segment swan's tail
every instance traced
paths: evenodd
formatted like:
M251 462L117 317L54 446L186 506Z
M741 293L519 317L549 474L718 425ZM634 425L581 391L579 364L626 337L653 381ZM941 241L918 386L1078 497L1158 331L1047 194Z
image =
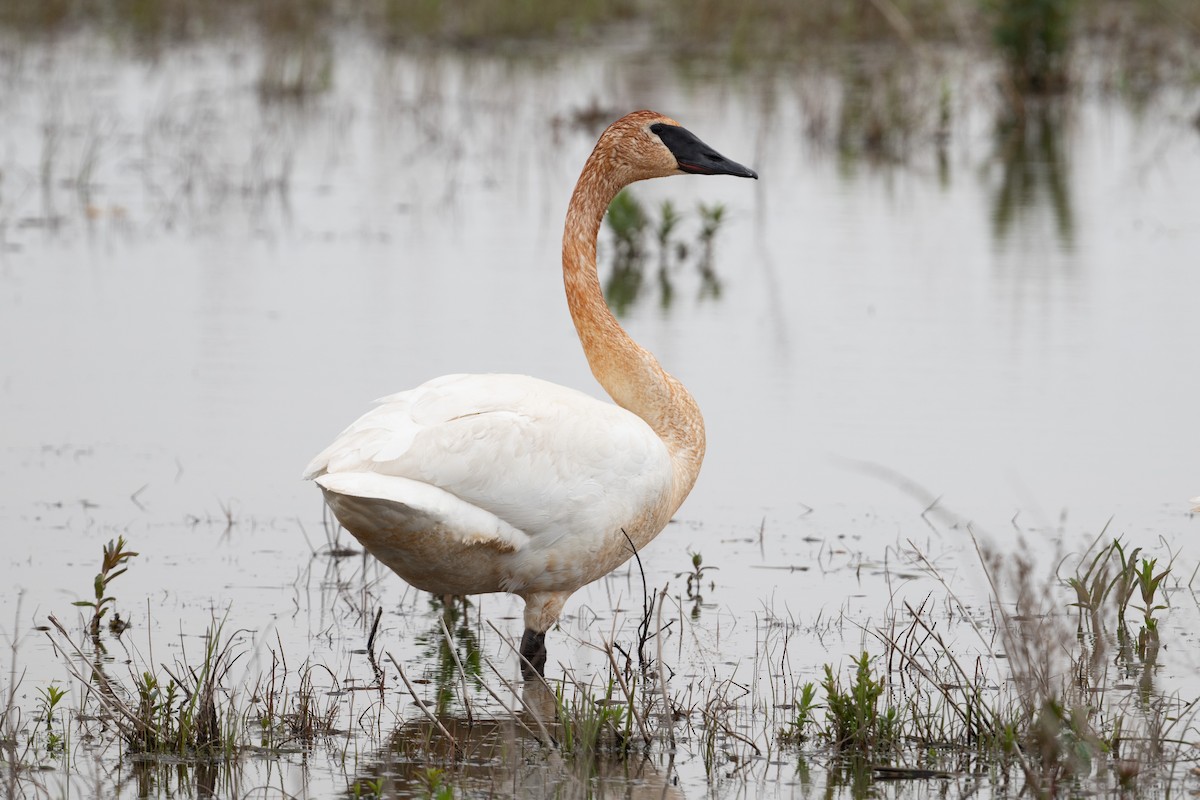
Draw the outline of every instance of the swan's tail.
M457 545L487 545L510 553L528 544L529 536L490 512L469 503L442 489L420 481L372 472L342 472L319 475L314 480L324 491L328 503L341 523L372 551L372 543L364 539L368 532L376 530L388 532L389 538L402 534L452 537Z

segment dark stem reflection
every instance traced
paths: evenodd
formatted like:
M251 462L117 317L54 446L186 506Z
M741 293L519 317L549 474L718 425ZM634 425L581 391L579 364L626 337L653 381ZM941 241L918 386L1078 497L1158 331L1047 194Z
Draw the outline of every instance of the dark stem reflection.
M1038 215L1048 211L1052 216L1059 241L1067 250L1073 247L1075 225L1070 185L1070 163L1064 143L1064 130L1067 126L1068 105L1056 99L1027 104L1021 114L1004 113L997 121L995 128L996 158L1002 169L1001 180L993 190L991 215L993 235L998 242L1003 242L1016 230Z

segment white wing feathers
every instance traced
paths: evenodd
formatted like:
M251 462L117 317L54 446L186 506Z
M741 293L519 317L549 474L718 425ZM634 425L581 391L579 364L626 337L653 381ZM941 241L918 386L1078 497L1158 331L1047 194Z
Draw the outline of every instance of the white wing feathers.
M438 378L409 391L382 398L377 406L351 425L309 465L305 473L333 492L374 497L414 506L438 501L424 489L436 489L497 518L510 528L547 546L563 535L600 536L619 528L670 490L672 470L667 448L644 421L627 411L574 390L522 375L452 375ZM348 473L375 473L372 478L342 478ZM507 540L513 533L497 533Z
M453 520L455 524L453 529L465 544L493 542L505 550L519 550L528 543L529 537L494 515L464 502L441 489L416 481L369 472L345 472L320 475L315 480L317 484L334 493L361 498L387 501L402 507L395 512L401 516L407 511L412 516L419 516L432 524Z

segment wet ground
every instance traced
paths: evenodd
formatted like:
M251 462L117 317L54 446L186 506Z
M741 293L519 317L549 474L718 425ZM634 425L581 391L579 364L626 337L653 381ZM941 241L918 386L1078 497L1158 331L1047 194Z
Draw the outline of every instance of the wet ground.
M707 418L709 450L701 480L676 520L642 556L650 589L666 587L673 693L736 691L737 729L762 749L782 694L859 651L896 608L944 589L914 552L925 554L968 607L987 601L971 534L1004 551L1053 554L1082 548L1103 529L1177 561L1155 679L1162 692L1196 696L1195 518L1186 499L1200 493L1196 298L1200 297L1200 149L1194 93L1168 89L1140 105L1091 89L1036 110L1018 132L973 70L954 69L953 124L939 136L916 134L901 156L838 152L814 122L837 109L837 92L820 73L720 78L590 51L538 62L469 55L408 57L342 42L328 88L286 101L261 92L262 54L242 43L191 45L147 61L82 36L41 46L6 43L0 94L0 486L0 591L22 707L32 709L41 685L70 682L41 627L52 613L78 631L72 600L89 598L103 542L122 534L140 554L111 590L130 629L108 648L115 670L195 652L213 615L237 632L240 681L272 673L272 654L321 665L324 690L368 685L374 675L362 650L376 609L383 609L377 651L391 653L425 692L438 685L440 610L360 557L330 558L318 491L298 479L305 462L374 398L449 371L521 371L597 393L566 314L557 262L561 219L573 180L599 130L583 111L607 120L639 106L662 110L762 176L761 181L678 179L635 188L651 213L667 198L686 215L679 236L691 254L670 270L671 294L648 279L622 320L694 392ZM124 796L184 792L213 781L216 795L333 796L378 773L412 788L404 749L429 734L406 692L336 694L357 727L310 751L251 759L208 778L112 769L117 752L82 748L73 778L54 768L38 779L51 797L116 782ZM472 730L481 771L456 785L518 796L535 783L556 794L771 796L854 789L832 772L799 770L797 758L722 739L726 759L714 770L700 735L681 735L675 758L597 767L565 783L521 730L504 721ZM625 569L577 594L551 641L551 674L588 675L605 667L604 640L629 636L641 609L642 578ZM518 634L520 600L488 596L456 624L499 671L480 670L498 688L516 663L499 633ZM712 261L720 291L696 272L701 203L726 206ZM503 720L500 704L476 685L461 694ZM711 567L690 598L686 581L695 552Z

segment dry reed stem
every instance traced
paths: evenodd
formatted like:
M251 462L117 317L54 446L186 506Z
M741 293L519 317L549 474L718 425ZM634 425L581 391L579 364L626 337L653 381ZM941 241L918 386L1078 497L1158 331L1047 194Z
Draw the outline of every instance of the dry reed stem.
M521 656L520 649L509 636L499 630L490 619L484 621L497 635L504 644L517 655L519 663L523 663L528 664L528 661ZM544 676L535 672L536 680L541 682L549 692L554 693L553 689L546 680ZM533 678L524 678L525 682ZM561 669L563 664L559 664Z
M460 675L463 694L463 702L469 728L474 726L474 720L469 695L469 690L465 670L457 652L454 641L446 624L444 615L439 614L438 619L448 647Z
M403 669L399 663L388 651L384 653L397 669L400 676L417 706L445 737L452 745L456 758L462 755L462 749L455 737L449 732L417 694L414 687L408 679Z
M76 645L60 622L51 614L48 619L63 637L76 657L91 667L92 679L85 677L72 661L68 654L60 648L53 637L47 636L55 652L62 656L64 665L68 672L83 685L99 684L95 696L98 700L113 717L114 722L126 738L132 738L134 733L142 734L149 733L161 739L161 731L156 727L146 722L118 698L108 678L98 666L89 662L86 654Z
M638 727L647 748L652 744L653 738L647 729L644 721L636 709L634 696L617 663L611 643L605 643L603 650L607 656L617 682L626 698L628 710L633 717Z
M485 689L517 723L532 736L543 744L557 748L558 744L549 731L539 714L530 707L526 706L540 730L540 734L534 731L520 718L519 714L502 699L500 695L485 682L481 682ZM519 696L517 689L508 679L504 678L493 663L486 655L481 653L481 657L497 677L515 697Z
M668 742L673 753L676 745L674 729L674 717L667 689L663 656L663 640L661 635L656 637L659 684L663 705L662 711L668 734ZM667 594L665 586L659 593L657 606L656 625L657 630L662 631L662 614L663 602Z

